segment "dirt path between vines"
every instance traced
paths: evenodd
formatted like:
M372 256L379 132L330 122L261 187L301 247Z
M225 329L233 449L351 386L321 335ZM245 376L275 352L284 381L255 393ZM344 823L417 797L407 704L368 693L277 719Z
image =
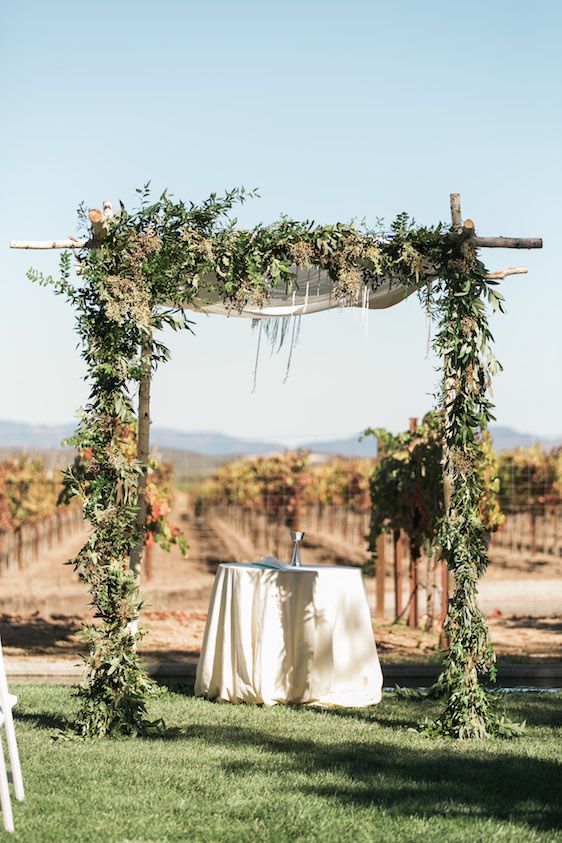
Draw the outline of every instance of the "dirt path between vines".
M175 548L169 555L157 548L154 553L152 580L142 582L144 606L142 622L148 633L140 647L149 660L177 661L200 652L208 604L216 570L221 562L248 561L254 558L253 550L245 539L221 522L202 522L195 518L185 495L179 495L175 521L185 530L190 546L189 558L185 560ZM84 619L89 616L87 593L71 567L61 563L77 552L85 538L85 534L76 536L50 551L24 571L14 570L0 578L0 633L6 655L18 658L75 659L81 650L79 631ZM480 603L489 620L492 636L499 656L511 661L560 660L562 587L560 561L546 560L526 565L495 558L481 585ZM376 635L381 656L387 661L425 661L438 658L436 635L408 629L402 625L377 624ZM303 553L309 564L361 564L367 555L328 536L307 536ZM367 590L373 606L374 581L367 577ZM389 577L387 585L387 605L392 607L392 583Z

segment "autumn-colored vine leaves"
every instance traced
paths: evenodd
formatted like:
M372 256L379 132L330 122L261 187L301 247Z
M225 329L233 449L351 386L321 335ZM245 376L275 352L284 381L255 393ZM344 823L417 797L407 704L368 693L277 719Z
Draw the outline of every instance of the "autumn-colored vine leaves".
M92 389L73 444L92 455L88 483L75 476L75 492L83 498L85 518L92 524L93 534L74 562L81 577L88 583L99 624L89 629L90 644L78 729L85 735L136 733L147 729L146 702L151 686L136 651L139 598L137 581L127 562L139 535L136 525L136 489L142 467L136 459L123 456L122 432L134 419L133 394L143 374L139 350L150 343L153 370L170 355L157 334L162 328L190 328L184 309L211 288L228 308L266 304L273 288L280 285L290 291L297 285L293 265L320 267L332 280L334 301L344 304L359 303L364 286L374 290L386 279L410 288L438 275L429 290L439 326L434 348L446 360L445 378L455 378L456 398L444 407L449 472L453 482L453 505L443 524L441 539L454 575L467 586L466 624L461 619L462 590L453 597L449 628L453 646L446 668L450 712L442 722L442 729L463 737L486 732L485 698L475 674L490 665L491 654L467 579L482 572L487 560L476 503L481 487L476 430L487 423L491 411L485 392L494 365L486 350L489 337L483 300L493 295L472 247L441 227L417 227L403 214L394 221L391 238L353 224L317 225L283 218L272 225L242 231L229 216L234 205L249 196L243 189L212 196L198 205L176 201L166 193L152 203L147 187L140 190L140 206L131 212L123 207L109 223L106 240L78 253L79 276L72 279L70 254L62 254L60 279L54 280L30 270L31 279L48 284L72 303Z

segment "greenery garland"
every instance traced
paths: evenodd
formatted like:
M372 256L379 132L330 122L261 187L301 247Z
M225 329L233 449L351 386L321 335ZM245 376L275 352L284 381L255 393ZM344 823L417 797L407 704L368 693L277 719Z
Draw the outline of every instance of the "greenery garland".
M446 381L454 380L457 398L446 406L447 471L452 475L454 500L440 535L452 570L466 589L466 607L459 587L452 600L449 630L454 645L446 670L452 712L460 704L460 715L447 715L459 735L482 733L478 723L486 720L484 692L478 687L477 672L491 664L491 651L482 620L477 612L472 581L486 567L485 550L475 504L481 486L474 432L490 418L490 405L484 397L491 361L484 361L489 336L481 296L494 297L472 248L440 227L417 227L402 213L391 226L392 237L356 224L317 225L283 218L272 225L242 231L229 215L234 205L251 195L240 189L212 196L198 205L176 201L166 193L151 203L148 185L139 190L140 206L129 213L124 207L107 224L107 237L78 253L78 278L71 280L71 255L62 253L60 279L54 280L30 269L29 277L65 296L76 309L78 330L91 384L90 398L82 415L74 444L92 455L88 481L74 477L75 491L83 500L85 518L92 524L92 535L75 560L77 570L90 589L98 623L88 629L90 645L78 729L84 735L143 733L149 726L145 707L152 686L137 655L139 598L138 583L129 566L129 555L141 537L136 522L138 484L147 467L123 453L122 432L133 422L133 397L143 376L147 347L152 370L170 355L155 334L164 327L191 328L184 312L213 291L227 307L242 309L246 304L266 305L276 285L291 293L298 281L293 267L316 266L326 271L333 282L333 297L341 304L359 303L364 285L374 291L386 280L410 288L426 284L429 302L435 301L440 327L434 350L446 357ZM436 275L444 281L427 286ZM464 693L472 696L466 709ZM83 207L80 221L87 223Z
M486 495L485 470L486 461L480 434L494 418L492 414L493 406L488 396L491 379L501 368L491 350L492 336L489 328L486 303L502 310L503 297L493 289L496 282L486 278L486 271L469 241L452 234L445 243L448 252L442 262L441 278L433 297L433 306L438 328L433 344L434 352L443 359L443 378L440 402L443 414L444 475L447 501L435 543L444 556L455 580L444 627L450 643L439 685L446 692L447 704L443 713L435 722L426 724L427 733L448 735L460 739L481 738L496 734L513 734L518 728L498 715L482 683L482 678L496 679L495 658L485 619L477 603L477 582L488 566L486 531L482 510L482 501Z

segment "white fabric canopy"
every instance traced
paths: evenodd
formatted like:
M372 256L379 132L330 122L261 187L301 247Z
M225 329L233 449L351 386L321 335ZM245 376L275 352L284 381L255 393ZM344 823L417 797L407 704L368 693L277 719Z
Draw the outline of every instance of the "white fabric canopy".
M218 569L211 598L201 654L197 669L195 693L200 696L235 703L274 704L289 703L361 707L373 705L381 701L382 673L378 659L362 572L353 568L322 566L284 567L281 571L240 564L221 564Z
M314 267L309 269L293 266L292 269L297 277L298 290L288 294L282 284L272 290L270 301L267 306L262 308L249 304L241 310L224 305L219 294L211 290L205 291L202 284L202 293L196 300L192 309L212 314L252 318L253 319L298 316L340 307L341 303L335 301L332 296L333 283L327 272ZM394 279L382 279L379 287L374 292L365 287L363 298L347 306L381 309L390 307L402 301L416 290L416 286L406 287Z

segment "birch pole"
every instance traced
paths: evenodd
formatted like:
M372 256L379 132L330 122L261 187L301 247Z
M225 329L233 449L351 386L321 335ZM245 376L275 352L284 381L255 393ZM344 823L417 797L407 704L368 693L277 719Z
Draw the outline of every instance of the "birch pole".
M141 348L141 365L143 372L139 386L138 417L137 456L141 469L138 483L137 498L137 505L138 509L136 523L138 537L130 556L130 567L138 580L140 576L146 534L147 508L147 499L146 495L149 451L150 441L150 397L152 358L152 336L150 332Z
M450 587L450 575L447 563L443 558L440 562L441 568L441 605L439 614L440 622L440 645L444 650L448 645L448 640L444 630L444 623L447 616ZM474 227L473 222L467 219L467 225L463 226L459 193L450 193L451 231L460 236L473 237ZM452 483L451 478L447 470L448 456L446 441L446 435L444 435L442 452L443 480L444 514L448 514L452 496ZM454 383L448 377L443 384L445 409L454 399L455 391ZM447 363L445 358L444 363L444 371L447 371ZM445 420L447 415L445 411Z
M460 236L464 233L471 237L474 229L472 221L468 220L468 225L463 229L460 199L460 194L453 192L450 196L451 223L451 231ZM443 454L443 475L444 501L445 513L449 510L452 493L452 484L451 479L446 470L447 458L446 444L445 446L446 437L444 437ZM454 400L455 392L454 384L449 377L444 384L444 401L446 406ZM445 360L444 370L448 369Z

